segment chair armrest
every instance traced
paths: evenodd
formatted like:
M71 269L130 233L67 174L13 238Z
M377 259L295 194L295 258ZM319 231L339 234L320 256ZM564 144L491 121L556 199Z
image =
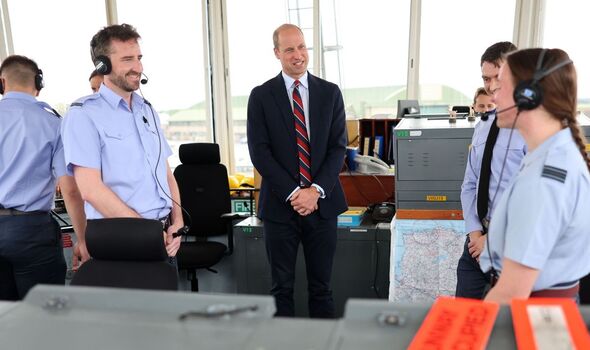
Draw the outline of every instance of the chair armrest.
M225 213L221 215L221 218L224 219L229 220L244 219L249 217L249 215L245 213L235 213L231 212L233 213Z
M221 215L221 218L227 221L228 242L227 247L228 245L228 250L225 255L229 255L233 254L234 247L233 236L233 221L239 219L244 219L249 217L249 215L245 213L225 213Z

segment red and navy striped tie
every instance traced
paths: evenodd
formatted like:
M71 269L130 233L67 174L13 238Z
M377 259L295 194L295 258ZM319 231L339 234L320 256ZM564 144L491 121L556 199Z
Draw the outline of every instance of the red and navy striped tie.
M293 106L297 145L298 145L299 170L300 178L300 187L304 187L306 188L310 186L312 182L311 175L311 159L309 139L306 126L305 117L301 96L298 88L300 84L300 80L296 80L294 89L293 90Z

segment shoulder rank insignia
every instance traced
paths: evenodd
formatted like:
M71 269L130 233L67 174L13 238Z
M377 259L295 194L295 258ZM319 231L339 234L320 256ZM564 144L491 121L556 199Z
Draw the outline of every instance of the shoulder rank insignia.
M71 107L79 107L83 106L83 103L79 102L73 102L71 105Z
M567 175L567 170L547 165L546 164L543 168L541 176L547 178L551 179L564 183Z

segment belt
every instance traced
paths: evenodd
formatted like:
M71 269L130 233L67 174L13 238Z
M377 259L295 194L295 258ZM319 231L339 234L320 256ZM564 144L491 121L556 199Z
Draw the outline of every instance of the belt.
M482 230L484 234L488 232L489 227L490 219L485 218L481 220L482 226L483 226L483 230Z
M162 224L163 228L164 231L168 231L167 230L171 224L170 219L170 214L162 218L158 219Z
M530 297L554 298L570 298L572 299L577 297L580 288L580 284L576 282L576 284L568 288L560 289L546 289L542 290L534 291L530 294Z
M22 211L14 209L6 209L2 208L4 209L0 209L0 216L11 216L32 215L38 215L47 214L50 212L46 211L37 210L35 211Z

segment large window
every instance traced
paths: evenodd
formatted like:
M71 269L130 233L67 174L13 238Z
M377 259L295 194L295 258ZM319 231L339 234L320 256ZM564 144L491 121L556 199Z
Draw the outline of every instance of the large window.
M590 115L590 52L581 39L586 36L582 33L587 33L588 27L586 20L590 11L590 3L583 1L561 0L546 0L544 29L542 46L550 48L559 48L565 50L574 62L577 71L578 91L578 101L579 109Z
M252 89L277 75L281 70L280 62L274 57L272 37L273 31L280 25L289 21L289 13L287 1L269 0L253 0L249 1L235 0L227 0L228 39L231 86L231 110L233 119L235 163L236 172L252 173L252 166L249 155L246 134L247 104L249 94ZM310 47L313 39L310 32L306 37L306 43ZM305 16L302 11L301 16Z
M71 0L55 0L49 1L27 0L8 0L8 6L14 46L14 54L24 55L36 61L44 73L45 87L40 94L39 99L47 102L59 111L63 113L71 102L82 96L92 93L88 80L90 74L94 68L90 56L90 41L93 35L102 27L106 25L105 2L101 0L89 0L85 1Z
M446 110L448 105L471 105L473 95L477 88L484 85L481 78L480 59L485 49L497 41L512 41L514 24L515 0L498 1L492 2L485 0L459 0L451 1L429 0L422 0L421 11L420 67L419 71L420 103L426 105L431 105Z
M163 3L138 0L117 0L118 19L119 23L127 23L135 26L142 38L141 43L144 72L149 78L149 82L141 88L145 98L150 101L157 110L161 118L163 128L174 155L168 160L173 168L180 163L178 157L178 147L183 143L201 141L212 142L211 124L205 101L205 72L203 48L202 14L201 1L195 0L175 0L172 6L163 6Z
M321 13L324 70L322 75L328 80L338 84L342 90L345 102L347 118L368 117L378 114L392 114L397 107L397 99L405 99L406 91L410 1L396 1L366 0L362 2L326 0L321 2Z

